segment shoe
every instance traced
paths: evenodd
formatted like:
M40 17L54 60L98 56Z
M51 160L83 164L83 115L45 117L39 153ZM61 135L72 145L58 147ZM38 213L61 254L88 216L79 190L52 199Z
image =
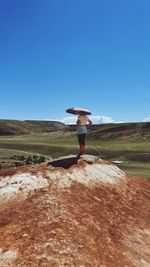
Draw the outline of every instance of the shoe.
M82 153L80 153L76 156L79 157L84 154Z

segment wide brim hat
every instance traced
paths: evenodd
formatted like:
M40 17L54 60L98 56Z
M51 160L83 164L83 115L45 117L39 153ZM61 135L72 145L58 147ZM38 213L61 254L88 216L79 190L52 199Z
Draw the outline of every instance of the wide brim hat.
M82 108L78 108L74 107L76 108L68 108L66 111L66 112L71 114L78 115L81 113L83 115L91 115L91 112L89 110Z

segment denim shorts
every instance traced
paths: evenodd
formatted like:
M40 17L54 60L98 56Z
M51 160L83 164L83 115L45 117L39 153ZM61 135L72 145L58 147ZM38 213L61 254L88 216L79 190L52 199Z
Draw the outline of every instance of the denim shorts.
M78 136L78 139L79 145L85 145L85 143L86 133L82 133L84 134L80 134L76 135Z

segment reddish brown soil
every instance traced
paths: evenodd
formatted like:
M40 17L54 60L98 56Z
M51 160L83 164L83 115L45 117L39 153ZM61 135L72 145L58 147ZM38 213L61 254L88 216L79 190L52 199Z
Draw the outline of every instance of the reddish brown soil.
M6 266L25 267L36 267L40 266L59 267L65 266L72 267L132 267L136 266L141 267L150 266L150 255L148 251L150 247L148 231L150 231L150 181L143 178L129 177L127 186L125 190L121 188L121 185L117 187L98 184L92 187L85 186L76 182L69 188L62 190L52 183L50 185L48 189L36 191L34 195L30 196L23 202L16 201L0 207L0 247L5 251L15 249L18 253L17 259L13 262Z

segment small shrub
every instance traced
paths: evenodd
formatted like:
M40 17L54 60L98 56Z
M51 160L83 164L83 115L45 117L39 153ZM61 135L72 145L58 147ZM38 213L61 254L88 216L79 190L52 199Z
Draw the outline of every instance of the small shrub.
M33 162L31 156L30 156L26 159L25 163L28 164L32 164Z
M40 156L38 160L38 164L39 163L45 162L45 157L44 156Z

